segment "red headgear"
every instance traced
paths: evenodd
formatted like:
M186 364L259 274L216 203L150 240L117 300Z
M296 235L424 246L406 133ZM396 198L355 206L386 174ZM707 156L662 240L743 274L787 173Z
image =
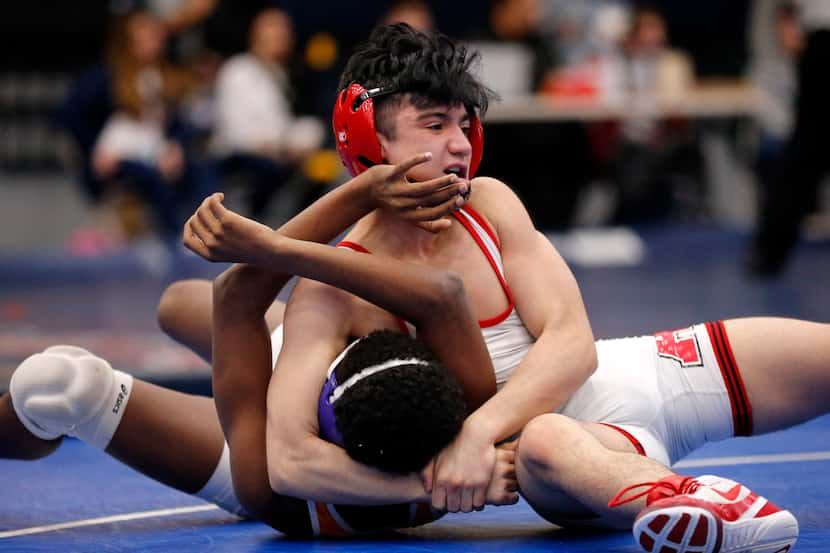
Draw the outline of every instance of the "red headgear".
M383 162L381 147L376 135L373 102L373 98L397 92L394 88L375 88L368 90L355 82L338 95L333 112L333 127L338 151L342 161L353 177L372 166ZM477 114L471 117L469 138L472 149L469 174L470 178L474 176L480 164L483 151L483 127Z

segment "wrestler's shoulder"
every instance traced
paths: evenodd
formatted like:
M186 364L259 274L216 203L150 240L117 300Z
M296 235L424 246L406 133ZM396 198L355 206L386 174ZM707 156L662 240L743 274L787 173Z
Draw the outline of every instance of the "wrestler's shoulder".
M521 201L512 189L504 182L496 178L483 176L474 178L471 182L472 194L468 205L484 217L498 234L503 227L511 225L516 214L524 211Z

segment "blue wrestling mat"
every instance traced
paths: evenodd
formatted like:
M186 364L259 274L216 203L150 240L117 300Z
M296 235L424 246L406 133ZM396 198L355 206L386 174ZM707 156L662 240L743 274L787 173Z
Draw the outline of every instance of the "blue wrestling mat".
M452 515L423 528L343 541L300 541L287 539L264 524L240 520L204 502L157 484L76 440L67 440L53 456L34 462L0 461L0 550L5 553L123 551L167 552L172 551L297 552L414 553L501 552L639 552L629 533L572 533L559 530L539 518L525 503L467 515ZM804 553L827 552L830 532L830 415L798 427L766 436L732 440L708 446L684 461L678 471L698 475L710 472L736 479L795 513L802 530L795 552Z

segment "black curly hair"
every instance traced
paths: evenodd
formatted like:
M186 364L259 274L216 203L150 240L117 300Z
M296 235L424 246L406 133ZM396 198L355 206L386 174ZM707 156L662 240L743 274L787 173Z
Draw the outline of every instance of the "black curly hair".
M414 338L392 331L375 331L353 346L335 369L338 382L342 383L361 370L394 359L420 359L426 364L407 364L387 369L367 377L346 390L334 404L335 423L343 437L345 450L353 459L388 472L405 474L420 470L457 435L466 416L466 407L460 385L445 367L437 361L425 345Z
M340 79L338 90L342 90L357 82L365 88L388 88L394 90L394 94L379 96L373 99L377 130L393 140L395 133L393 120L389 115L391 107L398 107L406 96L415 107L422 109L437 105L463 105L470 114L477 113L482 116L487 110L490 99L495 98L495 93L481 83L474 73L474 66L479 63L480 55L476 52L471 53L465 48L439 32L425 33L414 29L406 23L397 23L390 25L375 27L367 42L359 46L349 59Z

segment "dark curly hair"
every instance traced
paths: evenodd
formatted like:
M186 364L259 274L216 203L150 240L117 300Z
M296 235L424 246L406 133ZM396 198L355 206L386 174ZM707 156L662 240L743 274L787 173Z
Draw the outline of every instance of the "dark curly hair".
M463 105L469 113L486 114L490 99L495 97L495 93L480 82L473 70L480 57L477 52L470 53L464 46L458 45L445 35L435 32L427 34L414 29L405 22L376 27L366 42L359 46L349 59L340 79L338 90L343 90L353 83L358 83L368 89L379 87L394 89L397 93L386 96L380 96L374 99L376 129L390 138L394 138L395 129L389 116L390 108L399 106L406 95L414 106L420 109L437 105Z
M466 407L460 385L444 366L438 362L424 344L413 338L393 331L376 331L364 338L353 347L335 369L338 382L342 383L360 370L389 360L416 358L427 364L409 364L387 369L365 378L349 388L334 404L335 421L344 441L344 448L353 459L389 472L408 473L420 470L457 435L466 416Z

